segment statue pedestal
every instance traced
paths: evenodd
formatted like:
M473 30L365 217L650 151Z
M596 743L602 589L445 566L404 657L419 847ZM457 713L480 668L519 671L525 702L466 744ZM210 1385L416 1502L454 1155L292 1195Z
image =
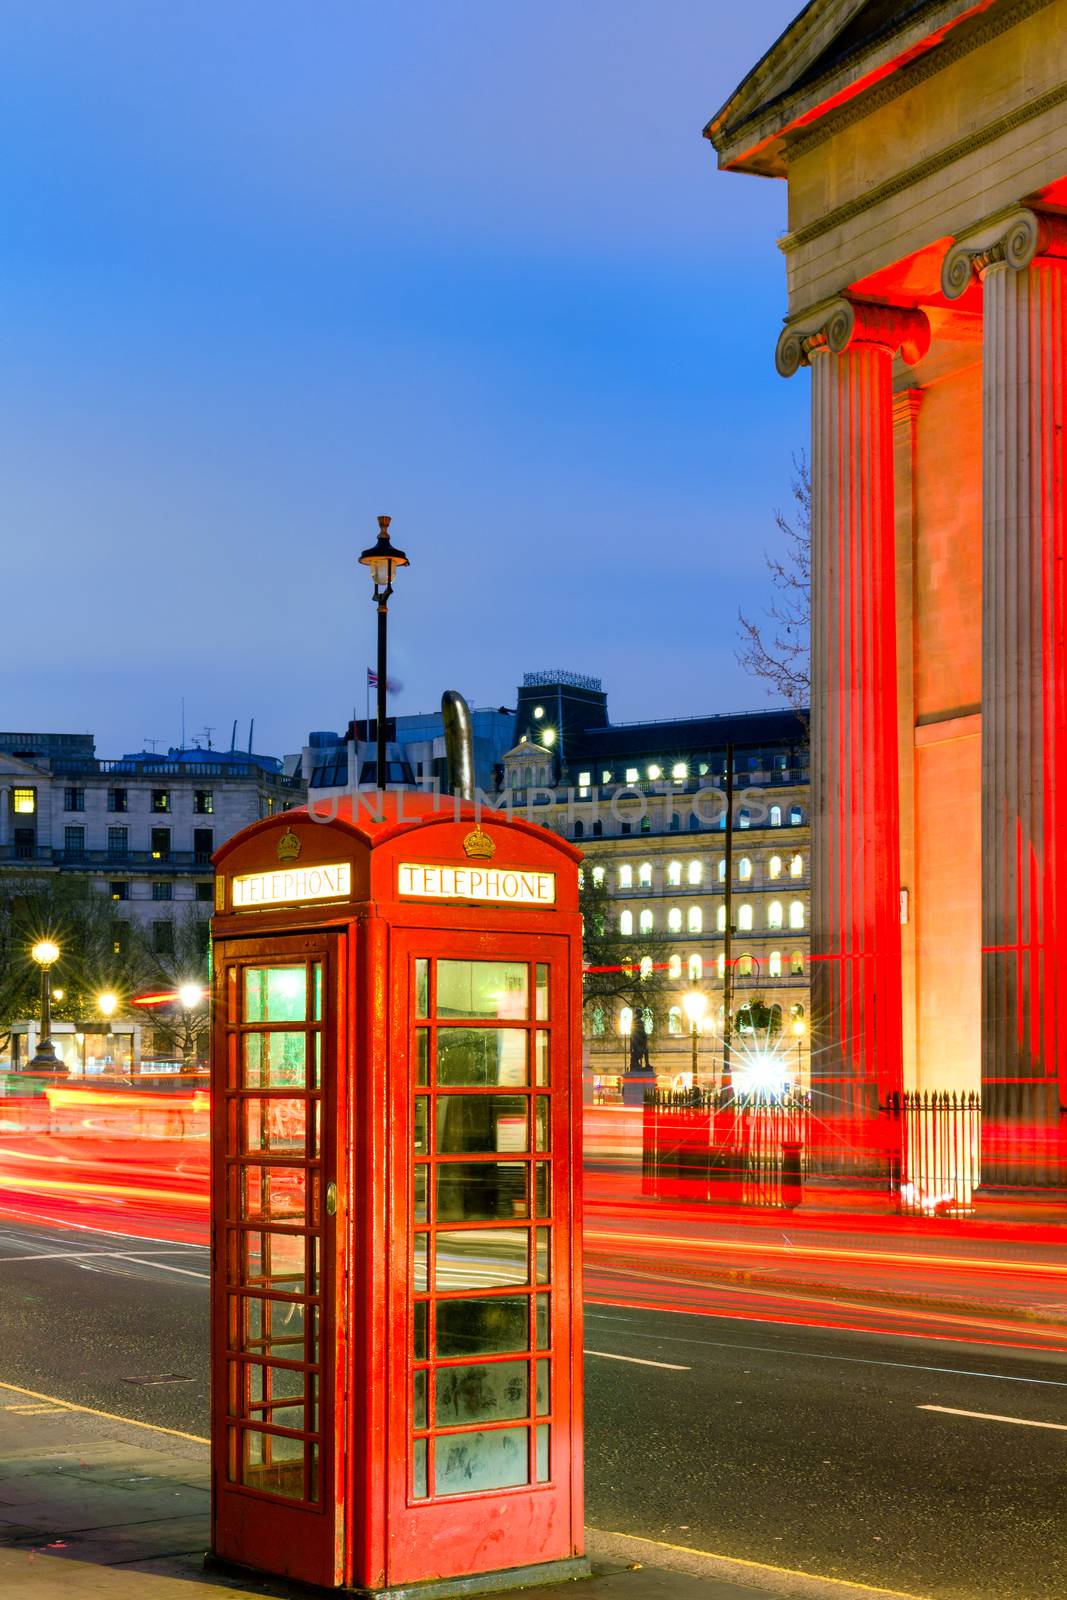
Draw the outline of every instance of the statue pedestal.
M646 1089L656 1087L656 1074L651 1072L643 1073L626 1072L622 1081L622 1104L627 1107L644 1107Z

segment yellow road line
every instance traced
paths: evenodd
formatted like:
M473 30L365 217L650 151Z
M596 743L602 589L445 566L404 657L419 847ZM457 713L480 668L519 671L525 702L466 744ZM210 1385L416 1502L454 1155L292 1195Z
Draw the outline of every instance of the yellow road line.
M0 1389L23 1395L35 1400L48 1402L68 1411L80 1412L108 1420L113 1420L132 1426L202 1444L209 1444L210 1440L204 1437L148 1423L102 1410L67 1401L59 1397L45 1394L5 1382L0 1380Z

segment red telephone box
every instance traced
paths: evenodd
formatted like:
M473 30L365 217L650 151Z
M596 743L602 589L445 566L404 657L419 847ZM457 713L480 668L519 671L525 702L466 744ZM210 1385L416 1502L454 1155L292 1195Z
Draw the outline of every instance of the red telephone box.
M215 854L212 1231L213 1555L226 1561L317 1584L377 1592L452 1578L487 1588L583 1573L581 1224L581 932L577 901L577 850L548 831L437 796L393 793L327 802L252 824Z

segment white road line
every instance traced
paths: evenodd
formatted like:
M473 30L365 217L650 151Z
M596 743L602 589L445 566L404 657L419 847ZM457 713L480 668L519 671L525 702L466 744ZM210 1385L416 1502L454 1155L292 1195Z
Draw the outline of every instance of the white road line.
M691 1371L692 1367L634 1357L613 1353L594 1350L586 1348L583 1354L629 1363L677 1371Z
M928 1404L917 1406L917 1409L958 1416L997 1421L1003 1423L1061 1431L1067 1431L1067 1424L1046 1422L935 1405Z
M30 1262L65 1259L85 1259L101 1257L127 1257L129 1252L113 1250L71 1250L0 1257L0 1264L19 1262ZM182 1247L171 1246L149 1253L156 1254L173 1254L180 1253Z
M143 1260L131 1255L122 1255L117 1258L126 1262L178 1274L190 1276L208 1281L210 1277L209 1273L195 1271L161 1262Z
M7 1218L14 1217L25 1219L23 1226L40 1230L43 1223L49 1224L64 1235L74 1231L135 1240L142 1244L157 1243L179 1245L185 1248L208 1250L207 1243L188 1242L114 1229L110 1229L71 1220L45 1216L6 1204L0 1197L0 1216Z

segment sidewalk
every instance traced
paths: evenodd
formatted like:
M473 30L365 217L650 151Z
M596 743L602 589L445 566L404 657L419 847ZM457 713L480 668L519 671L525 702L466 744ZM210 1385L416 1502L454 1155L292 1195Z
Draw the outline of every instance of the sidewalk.
M208 1452L205 1442L132 1423L0 1385L0 1595L9 1600L188 1600L194 1584L213 1600L232 1600L250 1594L280 1597L308 1593L270 1580L223 1578L202 1568L209 1530ZM755 1600L759 1594L801 1600L914 1600L888 1592L666 1546L640 1539L588 1530L594 1577L524 1592L549 1600Z

